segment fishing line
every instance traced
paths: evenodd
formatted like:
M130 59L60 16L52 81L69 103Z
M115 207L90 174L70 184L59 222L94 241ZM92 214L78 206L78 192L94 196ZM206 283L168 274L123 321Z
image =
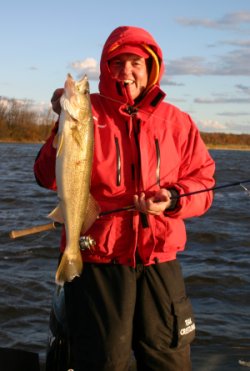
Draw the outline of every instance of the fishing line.
M243 186L243 184L241 184L242 182L240 184L241 188L242 187L249 197L250 197L250 192L247 187Z
M250 192L244 185L243 187L243 183L250 183L250 178L249 180L245 180L238 182L227 183L227 184L216 186L209 188L199 190L187 193L182 194L172 197L172 199L176 199L187 196L201 193L210 191L214 191L219 189L228 188L226 187L241 186L250 196Z

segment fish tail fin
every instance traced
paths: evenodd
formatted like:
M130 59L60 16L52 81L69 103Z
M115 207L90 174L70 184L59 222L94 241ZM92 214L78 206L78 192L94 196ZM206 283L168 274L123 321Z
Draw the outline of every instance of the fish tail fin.
M75 277L79 277L82 271L83 267L82 257L81 254L80 250L77 250L77 252L73 254L68 252L67 249L66 249L62 257L61 261L57 270L55 280L58 285L63 286L65 282L69 282L73 280Z

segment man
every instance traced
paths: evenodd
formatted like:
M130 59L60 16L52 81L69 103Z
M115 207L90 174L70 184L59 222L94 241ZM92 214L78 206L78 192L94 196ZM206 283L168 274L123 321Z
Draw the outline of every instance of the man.
M94 251L82 251L84 266L82 276L64 285L68 326L76 371L89 370L124 371L129 369L132 350L137 361L137 369L143 371L191 371L190 344L194 337L195 326L190 302L186 295L181 269L175 255L184 249L186 240L184 219L202 215L212 204L212 192L205 192L190 196L178 198L182 194L212 187L214 183L214 163L201 139L197 128L189 116L164 101L165 93L158 87L164 71L162 52L159 46L150 34L142 28L126 26L116 28L109 36L104 46L100 64L101 70L99 87L100 93L91 95L91 99L95 128L95 145L91 185L91 193L104 211L125 207L134 203L136 211L124 211L99 218L87 232L97 242ZM42 148L35 162L35 175L40 185L56 190L55 174L56 136L56 126L50 137ZM63 90L57 90L52 99L54 110L60 112L58 97ZM65 234L63 231L61 247L62 253L65 246Z

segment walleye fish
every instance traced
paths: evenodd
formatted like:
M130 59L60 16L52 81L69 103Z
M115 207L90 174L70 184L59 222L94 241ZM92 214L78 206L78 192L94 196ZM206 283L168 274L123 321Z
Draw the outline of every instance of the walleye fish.
M83 267L82 258L79 246L79 242L80 234L82 234L90 227L97 217L100 211L98 205L90 193L90 185L93 155L94 138L93 129L93 121L89 91L89 83L86 75L79 81L75 81L69 73L64 86L64 93L60 99L61 108L62 108L59 120L58 138L56 158L56 173L57 191L59 202L57 208L50 213L49 217L56 221L65 223L66 239L66 247L56 273L56 284L63 286L64 282L72 281L75 277L81 274Z

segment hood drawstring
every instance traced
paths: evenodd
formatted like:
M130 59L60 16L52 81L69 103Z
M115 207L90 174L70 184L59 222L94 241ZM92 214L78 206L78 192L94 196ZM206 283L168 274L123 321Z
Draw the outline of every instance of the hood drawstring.
M129 88L129 84L124 84L124 86L128 100L127 102L129 106L133 106L134 105L134 101L132 97L131 96L130 90Z

